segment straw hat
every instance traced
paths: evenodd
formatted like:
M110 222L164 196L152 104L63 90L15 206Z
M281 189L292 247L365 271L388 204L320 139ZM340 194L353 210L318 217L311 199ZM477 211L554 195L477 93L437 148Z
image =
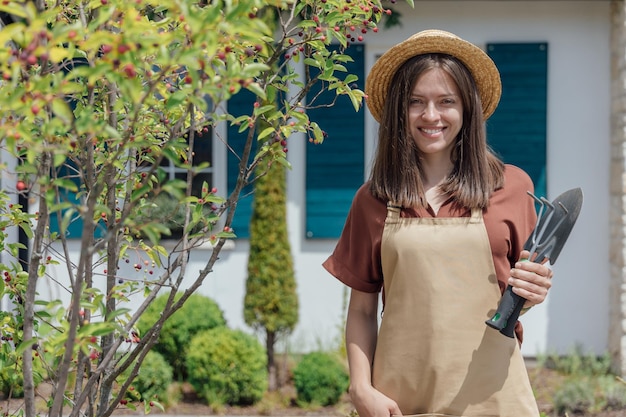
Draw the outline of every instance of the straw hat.
M379 58L373 66L366 80L365 91L367 98L366 102L370 111L376 120L380 122L389 84L395 73L401 65L409 59L417 55L429 53L441 53L453 56L461 61L468 68L476 82L483 108L483 116L485 120L492 115L498 104L501 93L501 82L499 72L493 61L483 50L451 33L440 30L426 30L417 33L404 41L392 47Z

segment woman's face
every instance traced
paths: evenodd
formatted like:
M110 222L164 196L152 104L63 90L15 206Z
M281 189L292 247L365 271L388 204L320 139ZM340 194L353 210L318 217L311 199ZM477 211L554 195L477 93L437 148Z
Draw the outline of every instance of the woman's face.
M458 87L449 74L440 68L434 68L428 70L421 75L413 87L408 110L409 133L418 147L424 158L430 158L443 156L450 157L457 136L462 126L463 120L463 109L462 102Z

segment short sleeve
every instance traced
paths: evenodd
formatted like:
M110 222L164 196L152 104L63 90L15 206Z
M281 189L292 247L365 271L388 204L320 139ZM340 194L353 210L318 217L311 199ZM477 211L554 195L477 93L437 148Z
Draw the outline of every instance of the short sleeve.
M534 200L528 193L532 193L534 189L532 181L526 172L519 168L512 165L506 165L504 187L494 192L491 198L489 207L485 210L484 217L490 241L494 265L500 286L502 292L506 288L510 270L518 259L520 253L536 222L536 213L534 205Z
M333 252L327 260L323 263L323 267L332 275L351 288L365 292L379 292L382 287L383 279L380 253L382 236L386 214L386 203L374 197L369 190L369 182L360 187L355 195L340 237Z

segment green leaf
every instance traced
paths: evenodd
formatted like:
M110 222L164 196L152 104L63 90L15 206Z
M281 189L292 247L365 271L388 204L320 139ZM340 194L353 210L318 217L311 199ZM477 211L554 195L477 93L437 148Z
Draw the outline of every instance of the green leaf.
M14 6L15 3L10 3L6 4L2 3L0 3L0 11L5 12L5 13L14 15L21 18L25 18L27 17L27 13L26 12L23 8Z
M36 342L37 344L37 339L35 338L31 338L31 339L24 341L17 346L15 350L17 354L22 354L26 349L27 348L31 348Z
M30 225L29 223L20 223L20 227L24 232L29 239L32 239L34 235Z
M111 333L115 330L115 326L110 323L104 322L100 322L96 323L89 323L85 325L81 326L77 333L77 337L96 336L102 336L107 335Z
M53 185L59 188L63 188L69 191L74 192L78 192L78 187L74 181L70 179L66 178L58 178L53 181Z
M258 140L261 140L275 132L275 131L274 127L267 127L269 128L265 128L258 136Z
M266 99L266 94L262 87L257 83L253 82L248 84L246 88L253 93L264 100Z
M185 101L188 93L182 90L179 90L175 92L167 99L166 106L167 110L171 110L183 104Z
M112 320L117 317L125 314L131 311L129 308L118 308L114 310L107 313L107 320Z
M353 91L347 93L352 103L355 110L356 111L358 111L359 110L361 101L360 98L355 95Z
M267 105L256 108L255 107L254 114L256 116L258 116L263 114L275 108L275 105Z
M74 116L69 106L66 101L60 98L54 98L52 101L51 106L53 114L65 123L69 125L72 121Z
M63 153L55 153L53 157L53 166L56 168L60 166L65 162L67 158L66 157Z
M146 194L152 189L149 185L146 184L135 190L134 189L131 195L131 201L135 201L142 197Z

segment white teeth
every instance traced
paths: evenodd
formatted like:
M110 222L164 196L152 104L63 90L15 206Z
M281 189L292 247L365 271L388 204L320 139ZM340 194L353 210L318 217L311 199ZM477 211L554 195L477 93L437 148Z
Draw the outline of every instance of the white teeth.
M439 133L443 130L441 129L428 129L422 128L421 130L428 134L434 134Z

